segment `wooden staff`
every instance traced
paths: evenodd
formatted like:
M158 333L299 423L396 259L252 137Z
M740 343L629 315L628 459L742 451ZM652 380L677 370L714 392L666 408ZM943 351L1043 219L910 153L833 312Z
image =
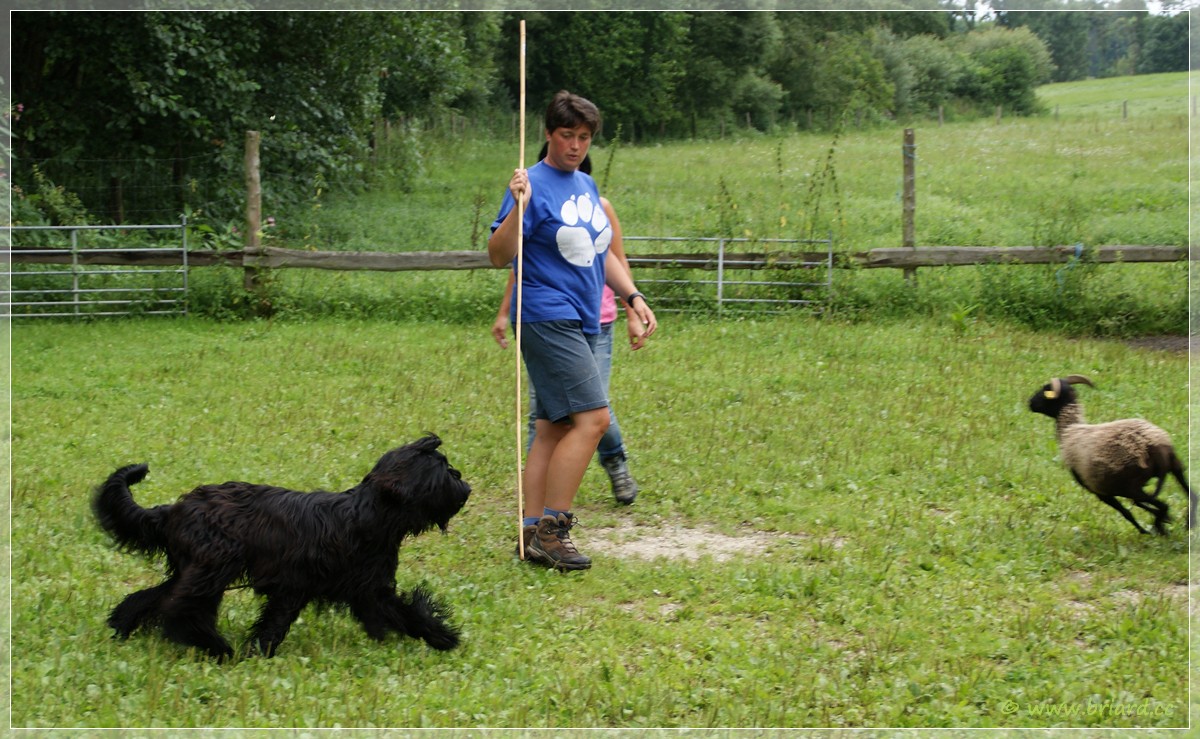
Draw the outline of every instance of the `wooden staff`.
M515 387L517 499L518 517L518 550L520 559L525 560L524 536L523 532L524 504L522 456L523 452L522 435L523 424L521 375L523 258L523 222L526 191L522 191L517 200L518 218L516 265L515 350ZM526 39L525 20L520 20L519 25L519 168L525 169L525 109L526 105L525 74Z

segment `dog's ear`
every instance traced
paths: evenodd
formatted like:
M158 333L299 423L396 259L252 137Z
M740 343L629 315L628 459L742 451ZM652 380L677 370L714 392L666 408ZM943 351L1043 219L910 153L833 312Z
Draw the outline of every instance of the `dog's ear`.
M436 525L444 531L448 522L465 504L470 494L470 485L463 481L460 473L450 465L444 454L437 450L442 441L435 435L430 433L420 439L386 453L358 486L359 491L382 502L391 510L404 510L407 523L405 527L409 533L416 534Z
M426 452L436 450L442 443L441 439L435 434L431 432L427 432L425 436L412 443L411 447L417 450Z
M426 436L391 450L384 454L364 479L362 484L373 484L394 494L401 494L417 479L425 475L443 471L448 466L445 456L437 450L442 443L441 438L429 432Z

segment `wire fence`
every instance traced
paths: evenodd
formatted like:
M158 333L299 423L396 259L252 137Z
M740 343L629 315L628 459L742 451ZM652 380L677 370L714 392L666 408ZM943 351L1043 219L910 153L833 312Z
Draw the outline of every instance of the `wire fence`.
M228 178L198 173L211 171L211 157L182 157L178 158L98 159L74 159L58 158L14 161L13 175L19 201L23 195L40 195L45 202L44 188L56 188L73 197L92 219L107 223L155 224L176 221L181 213L204 208L226 208L235 213L242 195L231 186ZM236 183L240 178L235 174L231 182Z

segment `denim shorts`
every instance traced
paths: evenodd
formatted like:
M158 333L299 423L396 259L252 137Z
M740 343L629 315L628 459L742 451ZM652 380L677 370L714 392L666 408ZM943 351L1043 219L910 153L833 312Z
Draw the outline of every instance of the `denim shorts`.
M537 417L557 423L568 420L571 414L609 406L604 380L593 352L593 346L600 336L583 334L579 321L558 320L523 323L521 349L524 363L537 397L536 406L533 411Z

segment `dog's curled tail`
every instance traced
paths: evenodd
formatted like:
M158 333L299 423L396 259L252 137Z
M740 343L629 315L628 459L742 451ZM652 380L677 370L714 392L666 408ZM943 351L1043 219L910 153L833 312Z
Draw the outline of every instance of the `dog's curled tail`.
M111 534L119 545L130 550L148 553L164 552L166 548L166 540L163 530L163 506L148 509L140 506L134 501L130 487L144 479L148 471L148 465L144 463L125 466L117 470L96 490L92 500L92 509L101 527Z

